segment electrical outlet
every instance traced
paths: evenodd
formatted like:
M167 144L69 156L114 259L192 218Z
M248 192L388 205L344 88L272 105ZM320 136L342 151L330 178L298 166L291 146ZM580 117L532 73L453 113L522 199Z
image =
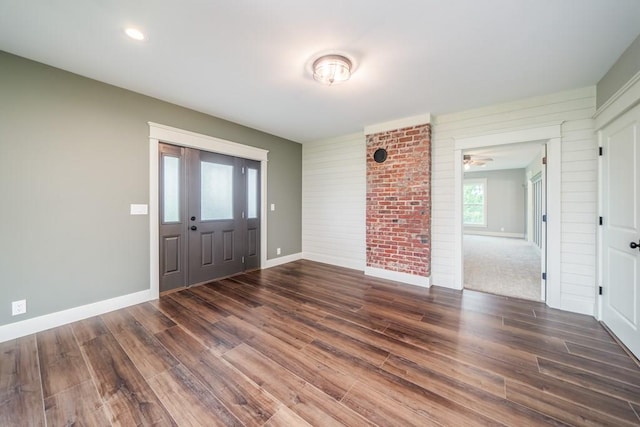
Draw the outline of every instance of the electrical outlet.
M276 254L279 255L281 254L281 248L277 248L276 250Z
M13 316L26 313L27 309L26 304L26 300L18 300L20 301L16 301L12 302L12 314Z

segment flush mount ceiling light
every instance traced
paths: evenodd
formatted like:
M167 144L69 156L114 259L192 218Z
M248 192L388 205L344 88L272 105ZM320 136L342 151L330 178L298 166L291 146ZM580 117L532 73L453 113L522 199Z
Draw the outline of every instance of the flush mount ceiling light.
M323 84L331 85L343 82L349 79L351 75L352 62L347 58L341 55L332 54L323 56L314 61L313 66L313 76L315 80Z
M128 28L124 30L126 31L124 32L128 35L127 36L135 40L141 41L145 39L145 35L139 30L135 28Z

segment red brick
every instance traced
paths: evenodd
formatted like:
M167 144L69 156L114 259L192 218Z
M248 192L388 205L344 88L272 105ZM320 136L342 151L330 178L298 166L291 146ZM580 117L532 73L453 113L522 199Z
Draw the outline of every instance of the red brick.
M430 126L426 124L367 136L367 266L425 276L430 275L430 243L423 243L422 238L430 242ZM385 148L388 152L387 162L380 164L372 160L373 152L379 148Z

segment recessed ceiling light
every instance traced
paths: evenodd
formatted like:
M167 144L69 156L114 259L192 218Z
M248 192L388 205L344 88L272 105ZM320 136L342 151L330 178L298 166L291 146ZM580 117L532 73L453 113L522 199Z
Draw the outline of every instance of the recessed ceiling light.
M125 33L131 38L140 41L145 39L145 35L139 30L135 28L126 28Z

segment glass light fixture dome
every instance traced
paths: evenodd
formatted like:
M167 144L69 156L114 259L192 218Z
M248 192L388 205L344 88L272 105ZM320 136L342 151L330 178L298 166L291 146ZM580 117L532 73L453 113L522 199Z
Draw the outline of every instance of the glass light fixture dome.
M343 82L349 79L351 75L351 70L352 64L349 59L341 55L334 55L326 55L319 58L313 63L314 79L322 84L331 85Z

